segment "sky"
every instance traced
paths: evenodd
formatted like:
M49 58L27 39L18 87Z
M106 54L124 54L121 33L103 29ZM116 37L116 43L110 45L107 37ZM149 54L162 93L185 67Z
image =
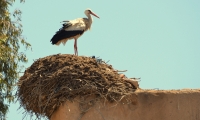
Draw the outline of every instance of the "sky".
M55 32L62 26L60 22L64 20L71 20L82 17L86 17L83 11L87 8L91 8L93 12L97 14L100 18L93 17L92 29L84 33L78 40L78 50L79 56L92 56L94 55L106 61L110 60L108 64L111 64L115 69L122 70L129 70L124 74L128 77L134 77L141 78L141 82L139 82L140 88L145 89L184 89L186 88L195 89L199 88L200 72L200 11L200 0L168 0L164 1L158 0L140 0L112 1L103 0L99 1L91 0L74 1L62 0L51 0L47 1L35 0L26 0L25 4L16 4L15 7L22 10L23 35L32 46L32 50L25 51L30 62L24 65L29 68L36 58L37 59L47 56L60 53L63 54L74 54L74 47L73 49L74 40L68 41L65 46L61 45L57 46L51 44L50 41ZM23 117L23 109L17 110L19 106L18 101L14 104L11 104L10 111L7 116L8 120L21 120ZM30 120L30 116L24 119Z

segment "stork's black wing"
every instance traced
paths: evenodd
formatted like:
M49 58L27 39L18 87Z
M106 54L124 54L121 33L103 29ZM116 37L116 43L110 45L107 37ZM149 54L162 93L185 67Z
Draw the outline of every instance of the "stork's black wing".
M62 28L58 29L60 30L56 32L56 33L52 38L50 42L52 42L52 44L55 44L61 40L68 38L74 37L74 36L83 34L84 30L78 30L66 31L65 29L71 26L72 24L69 22L65 22L67 23L64 23Z

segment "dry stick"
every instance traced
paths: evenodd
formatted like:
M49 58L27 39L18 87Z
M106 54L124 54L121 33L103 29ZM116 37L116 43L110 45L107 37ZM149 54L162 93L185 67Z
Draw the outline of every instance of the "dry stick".
M128 78L134 81L136 81L140 82L141 80L141 78Z
M79 120L83 117L84 114L92 108L93 105L94 107L94 104L87 109L85 110L82 108L80 104L79 103L79 107L81 110L81 114L79 118ZM93 98L93 100L94 100L94 99ZM92 101L92 100L91 99L91 101ZM84 102L83 101L83 103L84 103ZM87 101L87 103L88 103L88 102Z
M40 105L41 101L41 79L39 82L39 91L40 89L39 94L39 104L40 114L41 112L41 103Z
M105 65L106 64L111 60L106 61L108 62L102 61Z
M110 60L109 60L105 63L107 64Z
M54 93L52 93L47 102L42 112L43 113L44 113L44 109L45 110L48 103L53 94Z
M116 100L116 104L111 106L110 108L115 107L120 103L117 101Z
M94 109L100 114L103 119L104 120L106 120L99 110L97 110L97 108Z
M126 72L128 70L113 70L116 72Z

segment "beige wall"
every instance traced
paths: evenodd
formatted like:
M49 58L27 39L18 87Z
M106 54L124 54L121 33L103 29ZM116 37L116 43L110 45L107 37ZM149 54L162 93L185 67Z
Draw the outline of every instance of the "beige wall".
M77 102L81 99L76 99L76 102L67 102L62 106L52 115L51 120L200 120L200 90L196 90L184 89L182 90L170 90L172 91L166 90L138 90L136 91L136 95L132 95L131 97L124 99L119 103L110 103L103 101L96 102L94 105L91 102L91 106L93 105L81 118L81 113L79 107L79 102ZM95 98L89 98L90 100ZM128 100L129 104L126 104Z

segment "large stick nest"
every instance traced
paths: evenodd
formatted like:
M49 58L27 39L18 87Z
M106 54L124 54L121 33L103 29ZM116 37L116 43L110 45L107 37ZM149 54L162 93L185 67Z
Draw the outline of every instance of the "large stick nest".
M132 84L123 80L115 70L111 66L104 63L98 63L94 58L79 56L70 55L66 54L62 55L58 54L59 55L54 55L41 58L36 61L26 70L24 74L20 79L18 83L18 89L17 94L21 105L27 112L32 114L36 114L37 116L42 115L46 116L50 118L53 112L63 103L68 100L72 101L76 97L82 97L90 95L94 95L98 98L104 98L111 102L118 101L123 97L132 93L136 90L136 87Z

